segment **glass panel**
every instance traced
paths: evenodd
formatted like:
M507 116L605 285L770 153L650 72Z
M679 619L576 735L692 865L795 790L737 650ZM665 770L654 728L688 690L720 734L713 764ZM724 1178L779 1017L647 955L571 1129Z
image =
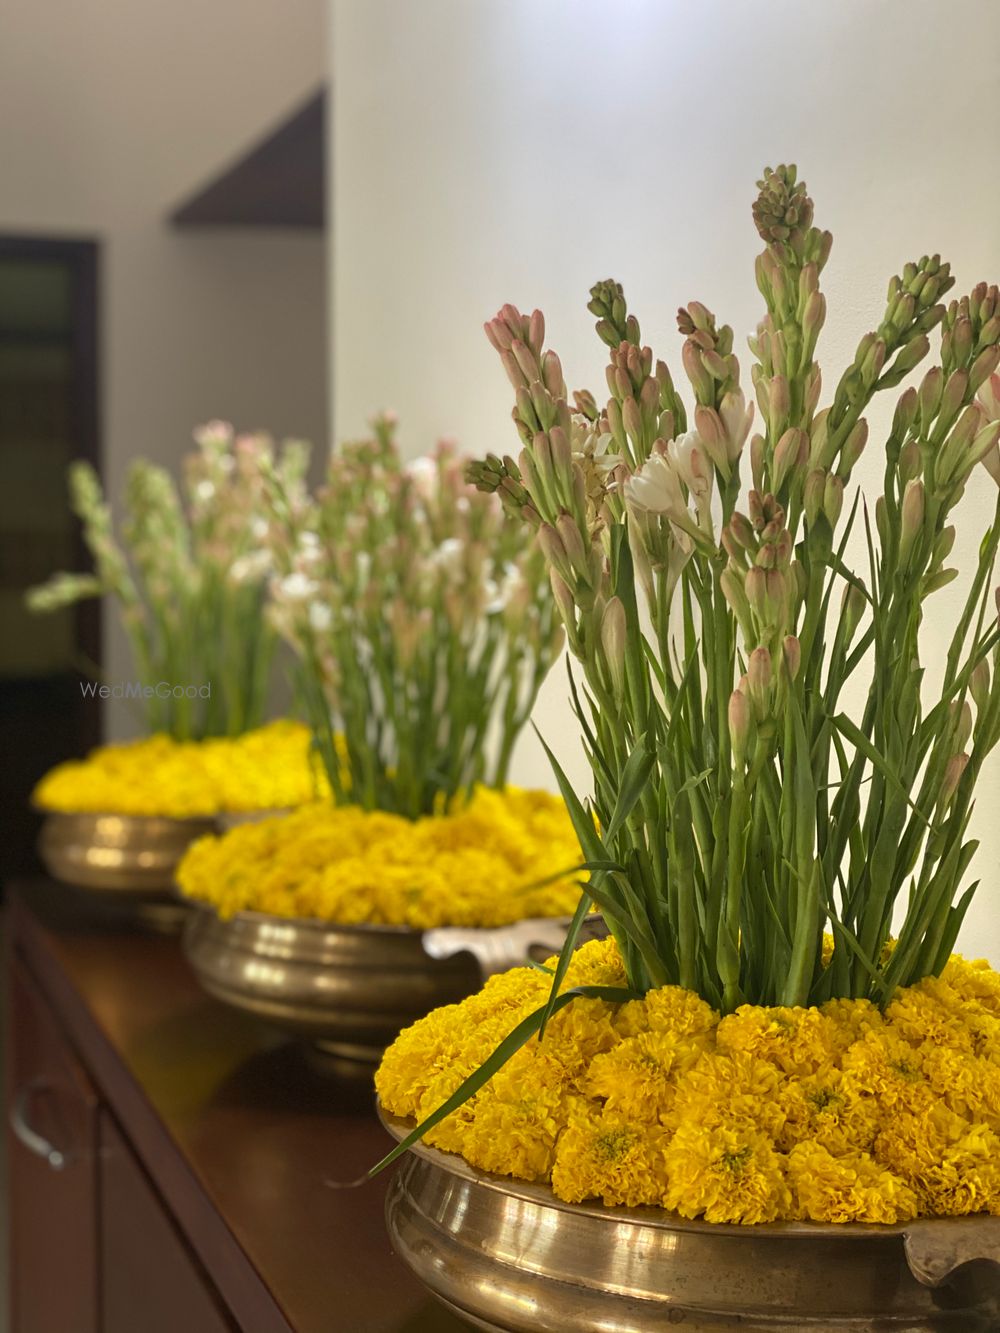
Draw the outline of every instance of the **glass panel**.
M49 337L69 334L72 327L72 275L68 265L59 261L12 259L0 259L0 337L12 334L30 337L33 333Z
M23 606L24 590L57 570L74 567L74 528L67 501L65 474L71 455L73 372L71 313L72 274L67 264L26 260L0 260L0 676L10 679L61 674L72 669L75 653L74 613L69 609L49 616L31 616Z

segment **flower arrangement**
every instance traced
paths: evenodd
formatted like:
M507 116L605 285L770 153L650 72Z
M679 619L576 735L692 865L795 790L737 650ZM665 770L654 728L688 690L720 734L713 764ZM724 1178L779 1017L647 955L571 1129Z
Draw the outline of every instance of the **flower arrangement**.
M902 1223L919 1216L1000 1211L1000 977L984 965L951 958L940 975L900 990L883 1012L868 999L832 999L813 1007L744 1006L723 1017L693 991L669 984L620 1004L586 996L587 990L627 987L626 971L615 941L584 944L570 961L565 983L582 994L551 1018L543 1040L524 1045L464 1106L428 1130L427 1141L495 1174L548 1182L560 1200L663 1206L687 1218L742 1224L784 1221ZM375 1080L383 1107L395 1115L423 1120L488 1061L495 1047L543 1006L549 983L538 969L518 969L492 979L471 999L437 1010L405 1031L388 1051Z
M940 257L925 257L891 280L882 323L864 337L824 408L816 348L827 310L819 282L832 245L793 166L765 171L752 215L764 244L755 273L767 312L750 343L759 430L743 389L732 330L696 301L678 312L683 363L695 401L691 418L665 364L654 360L616 282L598 283L588 306L610 351L607 403L567 391L559 358L544 346L544 318L506 306L486 328L515 390L520 459L489 457L470 474L539 536L569 644L583 671L572 694L595 784L585 801L554 765L591 873L576 919L594 902L603 910L614 944L573 958L574 931L545 979L511 975L450 1015L433 1015L398 1039L378 1079L387 1106L423 1120L385 1162L436 1126L442 1143L483 1163L482 1134L496 1133L493 1169L550 1180L561 1197L666 1203L686 1216L745 1222L800 1217L881 1221L923 1214L1000 1210L992 1160L997 1124L997 975L951 957L975 885L964 886L976 844L967 835L976 778L1000 734L1000 640L992 593L1000 510L984 536L969 590L954 602L954 634L933 695L920 660L925 604L954 578L952 513L979 462L1000 480L1000 293L984 284L945 306L954 279ZM871 506L848 488L869 436L865 413L875 396L900 387L929 352L932 331L940 329L939 363L899 394L885 448L883 490ZM533 1090L519 1113L510 1106L524 1080ZM458 1027L476 1039L448 1046Z
M186 896L212 905L223 919L244 911L337 923L406 926L420 930L441 926L496 927L527 918L572 915L579 897L579 885L568 871L579 861L579 845L563 802L549 793L480 787L449 812L410 820L400 815L327 802L306 806L286 816L238 827L221 838L205 837L191 846L179 868L176 882Z
M132 465L127 484L126 516L117 539L111 513L94 470L85 463L72 464L69 475L71 498L95 566L93 575L61 573L28 594L28 604L34 611L50 611L88 597L109 595L117 601L142 689L140 696L148 733L164 732L178 741L240 735L262 722L275 639L262 611L270 568L265 540L268 524L263 466L291 487L298 485L309 459L306 445L288 441L278 456L266 435L236 436L228 423L213 422L196 432L197 450L186 459L182 493L166 470L140 459Z
M278 576L272 582L272 621L300 658L302 690L336 801L415 818L437 812L479 784L501 788L506 782L514 743L529 716L540 684L563 643L535 536L505 518L500 503L464 482L464 464L452 446L443 443L434 455L403 465L395 440L395 421L387 415L375 419L373 438L344 446L332 455L325 487L314 499L271 472L273 555ZM332 741L336 733L343 738L343 759Z
M535 535L506 517L499 501L465 482L464 463L450 443L407 465L399 457L393 417L380 416L371 437L335 451L324 486L315 496L265 466L271 509L271 619L298 656L300 686L333 798L289 815L202 839L190 848L178 870L178 885L187 896L211 904L224 919L244 910L346 924L489 927L533 916L572 915L580 893L574 877L581 850L564 802L548 793L521 791L506 784L513 747L562 639Z
M83 760L60 764L43 777L33 792L33 802L43 810L70 813L112 813L131 816L162 816L180 819L298 807L329 793L324 770L317 763L310 731L303 723L278 720L235 737L214 737L201 741L179 741L164 733L129 742L99 747Z

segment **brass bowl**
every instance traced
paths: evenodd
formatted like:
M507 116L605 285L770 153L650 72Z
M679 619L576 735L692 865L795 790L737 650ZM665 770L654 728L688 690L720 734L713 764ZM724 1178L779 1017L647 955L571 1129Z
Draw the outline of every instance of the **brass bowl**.
M482 979L475 961L465 954L437 961L424 954L420 932L402 928L336 925L305 919L287 919L245 911L223 921L211 907L196 904L190 912L183 939L185 954L204 988L216 998L316 1043L321 1049L339 1057L375 1061L400 1030L436 1006L462 999L478 988Z
M249 824L258 823L268 819L282 817L294 812L292 806L282 808L268 808L256 810L221 811L217 816L215 822L217 832L223 834L233 829Z
M57 880L101 896L123 913L137 916L162 929L177 925L187 910L173 891L174 873L183 854L195 839L216 829L213 818L177 818L46 811L38 842L38 852L48 872Z
M470 1166L460 1157L420 1145L406 1156L391 1185L386 1204L387 1223L394 1249L441 1302L483 1329L523 1333L651 1333L680 1326L695 1333L737 1328L758 1333L873 1333L877 1330L919 1333L995 1333L1000 1327L1000 1218L978 1217L921 1220L904 1226L783 1224L747 1227L686 1221L663 1210L566 1204L550 1188L487 1174ZM383 1115L384 1124L401 1140L413 1125Z
M565 932L565 921L530 921L497 930L446 929L422 932L411 928L364 925L343 926L321 921L241 912L223 921L211 906L196 904L190 912L183 939L184 952L204 988L216 998L314 1042L322 1051L339 1058L376 1061L400 1031L434 1008L461 1000L481 987L484 976L524 961L535 944L549 954L558 949Z

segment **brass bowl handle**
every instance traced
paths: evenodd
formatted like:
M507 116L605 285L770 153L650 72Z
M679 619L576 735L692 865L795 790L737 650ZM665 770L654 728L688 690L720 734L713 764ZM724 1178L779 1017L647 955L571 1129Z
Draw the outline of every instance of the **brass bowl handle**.
M947 1283L962 1266L974 1262L987 1263L1000 1266L1000 1227L996 1218L985 1216L959 1218L929 1219L914 1222L908 1227L904 1236L904 1251L908 1265L915 1278L925 1286L936 1288Z
M422 939L424 951L431 958L443 960L465 952L471 953L478 964L484 981L494 974L559 953L565 940L569 924L569 918L529 918L499 928L442 927L425 930ZM596 914L586 920L580 934L580 941L606 937L607 929L602 918Z

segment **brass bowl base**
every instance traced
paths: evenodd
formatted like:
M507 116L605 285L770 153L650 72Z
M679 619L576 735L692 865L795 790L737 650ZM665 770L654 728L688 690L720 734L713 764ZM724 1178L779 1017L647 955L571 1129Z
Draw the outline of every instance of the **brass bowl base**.
M316 1039L310 1044L319 1062L329 1060L338 1063L347 1062L377 1065L381 1060L385 1050L385 1046L375 1046L339 1041Z

